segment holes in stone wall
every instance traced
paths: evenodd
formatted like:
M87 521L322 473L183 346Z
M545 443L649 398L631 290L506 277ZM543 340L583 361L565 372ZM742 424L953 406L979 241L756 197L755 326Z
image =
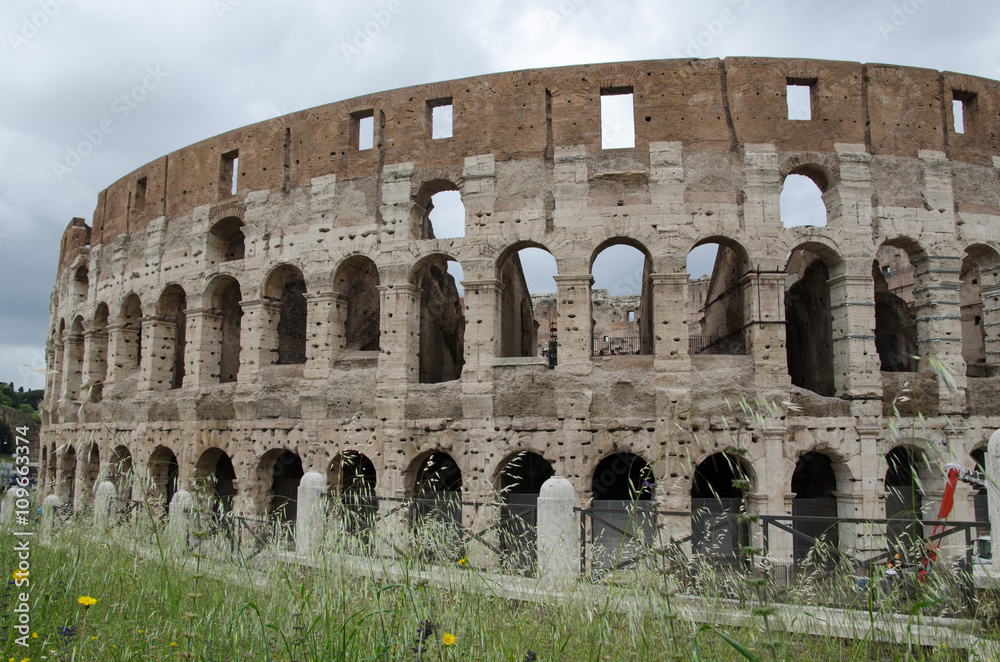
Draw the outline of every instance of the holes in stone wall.
M465 208L458 190L441 191L432 196L428 212L428 220L430 228L428 238L436 238L440 239L465 237Z
M635 148L635 134L633 88L629 87L601 88L600 102L601 106L601 133L602 149Z

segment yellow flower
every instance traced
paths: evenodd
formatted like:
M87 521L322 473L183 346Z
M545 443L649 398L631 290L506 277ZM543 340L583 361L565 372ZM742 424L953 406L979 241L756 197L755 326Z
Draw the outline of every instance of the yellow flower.
M173 641L168 644L172 647L174 647L178 644L174 641Z
M38 637L39 636L37 632L33 632L31 636L33 639L37 639Z
M93 641L95 641L97 638L97 636L92 636L90 640Z
M86 607L93 606L98 600L93 598L89 596L82 596L78 599L78 603Z
M453 634L449 633L444 633L442 640L443 644L447 646L451 646L456 642L456 638Z
M467 559L463 557L457 561L458 565L462 566L466 565L467 561Z

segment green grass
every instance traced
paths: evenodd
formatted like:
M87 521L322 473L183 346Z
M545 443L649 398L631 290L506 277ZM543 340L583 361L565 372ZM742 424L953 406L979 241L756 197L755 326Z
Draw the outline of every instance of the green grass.
M79 519L64 525L47 547L32 541L30 595L32 630L38 635L26 653L8 637L0 660L244 660L373 660L385 661L474 660L519 661L527 659L576 661L697 659L693 644L698 625L675 617L654 578L628 588L647 599L648 609L620 610L621 588L597 585L550 606L506 599L488 591L466 589L473 581L454 581L448 589L416 577L401 580L371 579L346 572L333 552L321 559L317 569L258 558L250 564L225 565L211 559L158 560L161 550L139 555L131 545L147 527L122 526L104 535L94 531L89 521ZM963 652L945 648L913 650L912 657L903 646L779 633L777 655L770 655L759 629L719 629L759 659L808 660L965 660ZM702 660L748 660L715 631L700 632L696 647ZM0 614L12 614L14 588L9 583L0 599ZM459 577L476 578L477 569L456 566L447 570ZM8 531L0 534L2 549L12 549L16 539ZM82 595L98 599L94 606L84 607L77 602ZM444 643L446 633L456 638L450 647Z

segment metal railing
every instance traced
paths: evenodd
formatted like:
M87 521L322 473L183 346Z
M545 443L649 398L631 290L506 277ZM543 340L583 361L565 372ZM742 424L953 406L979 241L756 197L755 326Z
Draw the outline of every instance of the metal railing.
M725 336L709 335L689 335L689 354L696 355L743 355L747 354L745 339L742 331Z
M629 336L624 337L602 336L593 338L592 351L594 356L639 355L653 355L653 343L651 337Z

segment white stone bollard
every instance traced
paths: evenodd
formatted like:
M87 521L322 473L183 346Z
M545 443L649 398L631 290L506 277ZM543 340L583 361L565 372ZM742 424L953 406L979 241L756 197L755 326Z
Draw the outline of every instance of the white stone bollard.
M45 498L42 505L41 522L41 537L43 541L50 538L56 527L56 523L58 512L62 507L62 503L60 499L57 495L53 494Z
M109 525L116 500L116 490L114 484L108 481L104 481L98 485L95 491L94 508L94 520L95 526L99 529L104 529Z
M19 489L23 491L26 496L28 490L18 487L11 487L6 493L3 501L0 505L0 527L6 528L10 525L13 519L13 515L15 508L15 503Z
M194 508L194 497L186 490L178 490L174 495L169 505L168 539L171 546L181 551L186 551L188 546Z
M558 476L553 476L542 485L537 502L537 570L539 579L546 583L563 584L575 581L580 572L580 556L579 525L575 511L576 501L574 488L568 479Z
M990 524L991 536L1000 534L1000 430L996 430L992 435L988 443L987 451L985 459L986 463L988 510ZM992 568L994 576L1000 576L1000 555L995 545L992 552Z
M326 504L327 480L325 475L318 472L310 471L303 476L299 484L295 535L296 553L302 556L313 556L319 551L324 539L326 516Z

